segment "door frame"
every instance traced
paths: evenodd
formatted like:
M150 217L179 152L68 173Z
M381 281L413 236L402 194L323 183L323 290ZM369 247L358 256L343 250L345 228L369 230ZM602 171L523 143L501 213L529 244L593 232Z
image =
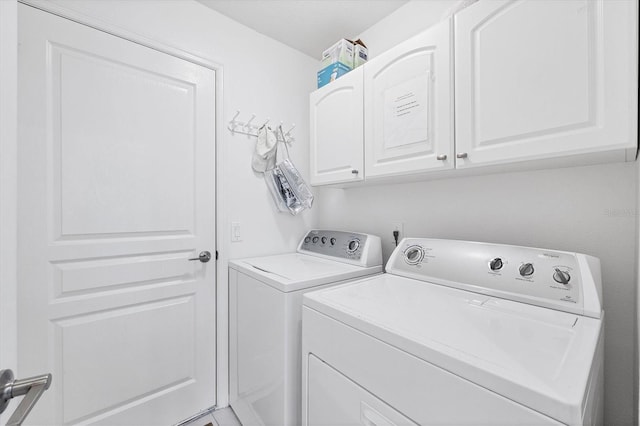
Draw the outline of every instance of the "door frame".
M215 219L215 249L219 254L216 266L216 387L214 407L224 407L228 405L228 295L227 274L225 269L227 248L223 236L223 225L226 218L221 202L224 197L223 168L225 154L222 143L223 137L223 65L211 58L200 56L164 43L98 18L80 13L70 8L45 0L12 0L16 4L15 23L16 34L15 41L17 46L17 3L21 3L146 47L202 66L215 71L215 142ZM9 160L12 166L7 168L7 182L0 182L0 198L3 206L0 214L4 213L4 206L8 205L7 219L12 219L11 224L15 231L16 226L17 184L17 134L2 142L7 151L14 154ZM13 301L2 303L2 309L6 304L17 305L15 274L17 259L15 255L6 255L9 266L7 272L2 266L0 279L6 283L5 278L10 278L13 270L13 284L3 285L3 290L8 289L7 293L13 294ZM2 228L2 244L5 244L6 224L4 218L0 216L3 220L0 224ZM17 240L17 235L8 235L8 243L15 244ZM15 60L15 76L17 81L17 54ZM0 361L4 361L4 354L0 351ZM7 346L3 335L0 342ZM17 97L14 106L17 117ZM18 355L13 351L14 361ZM17 327L12 327L15 336Z
M3 89L3 95L0 99L0 369L12 369L17 375L17 312L16 308L17 294L16 272L17 268L17 237L16 233L17 217L17 62L17 0L0 1L0 26L3 30L0 40L0 85ZM0 418L0 425L7 421L11 410L7 410Z

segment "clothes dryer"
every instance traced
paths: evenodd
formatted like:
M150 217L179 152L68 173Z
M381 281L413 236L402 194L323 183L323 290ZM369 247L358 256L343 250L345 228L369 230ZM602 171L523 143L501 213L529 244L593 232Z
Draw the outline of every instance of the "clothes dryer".
M600 264L597 258L577 253L474 242L414 238L402 240L387 263L387 273L304 295L303 313L303 425L383 424L388 425L588 425L603 424L603 321Z

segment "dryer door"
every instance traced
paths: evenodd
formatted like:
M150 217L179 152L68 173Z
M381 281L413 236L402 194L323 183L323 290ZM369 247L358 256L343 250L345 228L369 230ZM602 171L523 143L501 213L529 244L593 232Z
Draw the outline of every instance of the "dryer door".
M418 425L412 421L318 358L310 353L308 363L308 414L307 422L308 426L340 424L374 426Z

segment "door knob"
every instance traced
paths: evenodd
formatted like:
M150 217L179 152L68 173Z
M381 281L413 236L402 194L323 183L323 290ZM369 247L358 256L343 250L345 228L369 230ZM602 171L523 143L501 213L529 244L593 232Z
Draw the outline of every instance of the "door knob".
M209 262L211 259L211 253L208 251L203 251L199 253L198 257L187 259L190 261L195 261L199 260L200 262L205 263Z
M20 380L14 380L14 378L12 370L0 370L0 414L4 411L11 399L20 396L24 396L17 408L7 422L7 426L20 426L23 422L41 396L50 386L52 378L52 374L45 374L40 376L36 376Z

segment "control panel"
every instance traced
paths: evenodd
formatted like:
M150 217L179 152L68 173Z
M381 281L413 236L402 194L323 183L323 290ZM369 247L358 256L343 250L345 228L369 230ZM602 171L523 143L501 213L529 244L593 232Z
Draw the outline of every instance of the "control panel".
M298 252L311 255L328 258L338 261L364 266L376 266L382 264L381 245L381 241L379 237L373 235L360 233L328 230L310 230L303 238L298 247Z
M575 253L516 246L463 241L417 238L409 238L403 240L394 251L386 267L388 273L399 275L480 293L600 318L601 313L601 284L599 259L591 256Z

